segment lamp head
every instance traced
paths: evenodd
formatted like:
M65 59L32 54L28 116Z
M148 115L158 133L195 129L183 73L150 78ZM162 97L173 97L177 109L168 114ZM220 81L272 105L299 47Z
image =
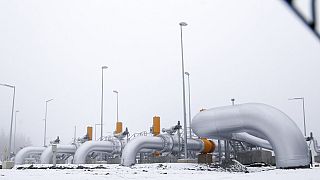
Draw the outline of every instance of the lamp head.
M179 25L182 26L186 26L189 25L185 22L180 22Z

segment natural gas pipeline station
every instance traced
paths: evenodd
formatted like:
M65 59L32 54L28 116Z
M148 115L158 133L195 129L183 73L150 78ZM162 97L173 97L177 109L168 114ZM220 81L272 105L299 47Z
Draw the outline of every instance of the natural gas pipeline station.
M64 131L50 133L58 135L56 139L51 139L50 144L46 143L47 120L47 103L54 99L46 100L44 127L44 146L24 146L17 151L11 149L13 129L13 120L16 85L0 84L13 90L13 96L10 127L9 144L2 161L1 169L8 169L3 170L4 174L10 171L18 170L22 167L34 168L36 165L47 168L65 167L71 165L76 168L85 166L98 165L97 169L101 166L109 164L113 167L127 169L133 169L141 164L159 164L164 163L184 166L192 164L196 166L201 165L217 168L267 166L276 169L311 169L315 166L320 173L320 145L315 137L320 135L313 128L314 134L306 131L304 97L297 97L292 99L303 101L304 133L292 118L282 109L277 107L277 103L254 102L250 103L234 104L234 99L231 99L233 105L221 106L216 104L206 109L199 109L195 115L191 116L189 72L185 72L182 35L183 28L188 25L185 21L176 24L180 31L181 62L182 68L179 72L182 76L183 118L177 118L167 127L161 126L162 117L153 111L150 118L139 123L148 124L148 128L141 131L131 131L124 121L119 121L118 114L118 91L113 91L117 96L117 118L115 123L107 121L103 124L103 72L109 67L101 65L102 77L100 124L93 125L86 122L82 126L84 134L78 138L75 133L74 138L59 140L63 133L67 132L67 127L59 129ZM315 9L315 3L312 3L313 22L305 20L290 1L284 0L285 3L309 29L315 34L317 39L320 40L320 34L316 27ZM185 81L188 77L189 91L189 123L187 119ZM103 125L110 127L115 130L108 135L104 135ZM203 97L208 99L220 95L203 93ZM276 67L281 69L288 65L291 59L287 58L282 66ZM201 86L212 80L210 76L204 83L200 82ZM119 170L121 180L125 171ZM61 122L68 118L60 119L59 128L63 126ZM74 115L82 110L74 108ZM98 119L90 114L88 119ZM102 134L98 137L92 138L98 132ZM313 74L300 76L317 77ZM205 106L202 101L197 107ZM303 54L301 59L310 57ZM254 83L250 83L247 89L251 88ZM130 66L124 62L120 66ZM173 81L174 86L181 83ZM251 76L250 72L242 71L249 74L245 77ZM139 101L142 95L133 101ZM267 68L266 74L271 74ZM247 53L251 55L251 48ZM244 95L250 93L245 90ZM14 171L13 175L20 174ZM276 88L273 93L278 93ZM100 130L95 125L100 125ZM297 81L293 77L291 81ZM179 104L170 101L171 104ZM161 106L167 106L164 102ZM228 48L225 52L230 53ZM245 67L251 64L244 64ZM261 65L261 69L266 68ZM234 67L238 66L235 62Z
M93 127L87 127L87 133L81 138L76 138L69 144L60 144L59 137L49 145L45 147L26 147L22 149L9 161L4 162L3 168L11 168L15 165L17 166L25 164L52 164L53 167L57 164L118 164L124 166L134 166L135 164L158 163L192 163L215 164L222 166L227 166L228 164L239 163L246 165L257 163L262 163L275 166L282 169L299 168L309 168L313 162L319 162L320 158L320 147L311 132L310 137L304 137L302 133L294 122L285 114L281 111L271 106L257 103L242 104L215 108L203 110L193 117L190 130L191 132L182 128L179 120L176 125L161 129L161 121L159 116L154 116L150 122L151 126L149 130L137 133L130 133L127 127L123 131L123 125L121 121L116 122L116 126L113 136L104 136L97 140L93 140ZM189 134L185 139L184 134ZM313 147L307 144L313 143Z

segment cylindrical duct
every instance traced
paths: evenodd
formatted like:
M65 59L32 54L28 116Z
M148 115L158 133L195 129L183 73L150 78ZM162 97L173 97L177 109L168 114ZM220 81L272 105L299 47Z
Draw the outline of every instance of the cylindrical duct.
M153 119L153 135L156 136L160 134L160 117L158 116L154 116Z
M118 122L120 121L116 122L116 129L115 134L123 133L122 132L122 122Z
M142 151L143 149L147 149L154 150L158 152L177 152L182 151L182 144L179 145L179 143L184 141L180 138L180 142L178 136L176 135L162 134L161 135L155 136L140 136L133 139L129 141L127 145L124 148L122 152L121 160L121 164L125 166L130 166L135 164L136 162L136 157L137 153ZM214 146L213 142L211 143L212 142L208 140L196 139L188 139L187 144L187 149L191 151L198 152L204 152L209 153L213 151L214 149L213 145ZM204 141L208 141L206 145Z
M50 145L45 149L41 155L40 160L41 160L41 164L50 164L52 163L52 159L53 155L52 146ZM76 145L67 145L57 144L56 151L58 153L74 154L75 153L77 149Z
M92 127L88 126L87 128L87 132L88 140L91 141L92 139Z
M115 140L111 141L88 141L82 144L77 150L74 156L74 164L85 164L87 155L91 152L99 152L116 153L120 153L121 149L121 143Z
M17 165L24 164L25 158L27 158L29 155L34 154L41 154L45 149L45 147L26 147L22 149L16 154L15 159L15 164Z
M194 133L201 137L212 138L225 138L229 136L233 133L245 132L261 134L271 145L276 157L276 164L277 168L309 167L310 158L309 157L307 144L300 130L297 126L286 114L275 108L264 104L252 103L239 105L222 107L210 109L199 113L193 118L192 127Z

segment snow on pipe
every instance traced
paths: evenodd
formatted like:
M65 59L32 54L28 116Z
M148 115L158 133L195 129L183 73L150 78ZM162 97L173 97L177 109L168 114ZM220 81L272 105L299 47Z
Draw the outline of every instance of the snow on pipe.
M150 149L162 152L178 152L182 150L183 141L181 137L180 140L181 144L179 147L179 139L177 135L173 135L163 134L165 135L151 136L140 136L133 139L128 142L128 143L124 148L122 152L121 161L121 165L128 166L134 165L136 162L136 156L138 152L139 152L143 149ZM205 139L201 140L202 139L188 139L187 142L187 146L188 150L199 152L213 152L215 146L213 142Z
M18 165L24 164L25 157L26 159L29 155L34 154L41 154L45 149L45 147L35 147L29 146L31 147L26 147L22 149L16 154L15 159L15 164Z
M50 145L43 151L40 158L41 164L51 164L52 162L53 155L52 146ZM57 153L62 153L73 154L75 153L77 149L76 145L67 145L57 144Z
M121 151L121 142L117 140L113 140L111 141L88 141L84 143L79 147L75 153L74 158L74 164L85 164L87 155L91 152L105 152L114 154L116 153L120 153Z
M255 103L248 103L245 104L215 108L200 112L193 119L191 127L194 133L201 137L212 138L226 138L226 135L242 132L255 132L264 136L271 145L276 157L276 164L277 168L309 167L308 146L301 132L295 123L285 114L279 110L268 105Z

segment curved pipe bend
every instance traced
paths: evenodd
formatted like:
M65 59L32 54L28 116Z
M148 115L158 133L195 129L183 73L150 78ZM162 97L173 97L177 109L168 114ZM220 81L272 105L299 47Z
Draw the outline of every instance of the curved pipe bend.
M26 158L31 154L41 154L45 149L45 147L35 147L29 146L31 147L26 147L22 149L16 154L15 159L15 164L18 165L24 164L24 162L25 158Z
M136 162L136 155L140 150L145 149L151 149L161 151L164 149L164 142L162 138L161 137L145 136L139 136L129 141L126 145L122 152L121 161L121 165L128 166L134 165Z
M191 127L194 133L201 137L212 138L223 138L229 134L243 132L253 132L262 135L270 144L275 153L276 159L276 164L277 168L309 167L308 147L300 130L297 126L286 114L271 106L257 103L248 103L245 104L215 108L200 112L193 119Z
M53 154L52 150L52 146L51 145L49 146L45 149L41 155L40 160L41 160L41 164L48 164L52 163ZM75 153L77 149L76 145L65 145L57 144L57 153L62 153L73 154Z
M113 141L87 141L80 146L75 153L74 158L74 164L85 164L87 155L91 152L101 152L116 153L120 153L121 149L121 145L122 144L118 145Z
M179 145L179 141L178 136L174 135L163 134L165 135L151 136L140 136L133 139L129 141L125 147L122 152L121 161L121 165L128 166L134 165L136 162L136 157L137 153L142 151L142 150L146 149L163 152L177 152L182 150L182 138L180 139L181 145L180 147ZM187 142L188 150L193 151L200 152L204 150L205 146L203 140L199 139L188 139ZM210 147L213 149L210 150L214 151L214 147Z

